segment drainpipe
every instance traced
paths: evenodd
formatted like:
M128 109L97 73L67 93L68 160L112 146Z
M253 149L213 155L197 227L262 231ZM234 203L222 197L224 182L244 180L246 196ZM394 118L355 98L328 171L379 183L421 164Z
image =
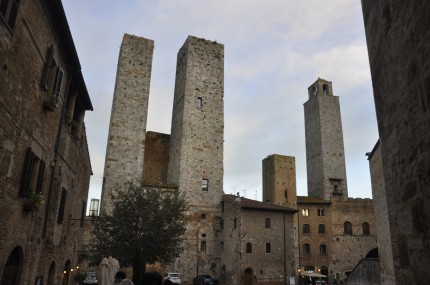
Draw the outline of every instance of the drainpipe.
M54 181L59 153L59 147L61 135L66 108L68 96L69 95L70 87L74 77L82 71L80 69L75 71L71 70L69 71L70 75L67 82L65 94L64 98L64 102L61 109L61 114L59 120L59 124L56 137L54 149L54 153L53 164L49 185L47 201L45 209L45 216L43 224L42 239L44 239L46 235L48 219L52 193L53 189L53 183Z

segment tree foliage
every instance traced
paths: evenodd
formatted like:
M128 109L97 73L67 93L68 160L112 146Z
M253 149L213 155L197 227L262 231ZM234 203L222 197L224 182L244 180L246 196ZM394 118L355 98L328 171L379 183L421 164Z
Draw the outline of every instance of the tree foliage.
M187 207L184 195L175 190L167 191L151 187L146 187L141 184L128 183L124 189L113 202L114 209L112 215L102 214L93 224L93 239L91 254L95 259L100 261L102 257L111 256L119 260L121 266L133 266L133 282L138 285L147 263L162 262L172 262L182 251L186 222L184 214Z

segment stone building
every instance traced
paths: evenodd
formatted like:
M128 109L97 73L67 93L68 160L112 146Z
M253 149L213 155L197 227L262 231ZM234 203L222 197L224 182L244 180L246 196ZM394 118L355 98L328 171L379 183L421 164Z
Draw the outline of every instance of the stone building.
M224 195L222 203L222 228L222 256L221 261L222 267L221 276L222 284L289 284L291 277L295 279L295 274L298 255L296 244L297 233L294 226L294 216L296 209L248 199L232 195Z
M384 198L378 201L377 208L387 206L388 229L381 229L390 237L391 247L383 256L393 255L395 284L423 284L427 283L430 264L430 133L430 67L429 63L430 43L429 22L430 2L414 0L410 1L375 1L363 0L362 5L372 81L380 140L380 152L383 177Z
M85 112L93 109L81 71L80 63L60 0L40 1L24 1L2 0L0 4L0 183L0 206L2 217L0 225L0 285L33 284L61 284L65 285L73 283L73 271L79 263L87 198L91 171L84 120Z
M278 155L272 155L263 160L263 201L284 206L296 204L298 212L295 219L298 235L298 269L303 281L306 274L310 272L325 274L331 279L341 280L348 276L361 259L372 255L376 250L376 228L372 199L348 198L343 136L339 102L339 98L333 95L332 82L319 78L308 89L309 100L304 104L308 186L308 196L296 196L295 177L295 161L293 157ZM290 201L293 197L297 201Z

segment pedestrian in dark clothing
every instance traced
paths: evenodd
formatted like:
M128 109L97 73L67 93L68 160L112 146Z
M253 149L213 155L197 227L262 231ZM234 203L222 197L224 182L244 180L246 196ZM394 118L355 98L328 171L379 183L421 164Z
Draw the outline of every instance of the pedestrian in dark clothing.
M123 271L117 271L115 275L115 279L113 285L118 285L122 280L126 279L126 273Z
M162 285L162 279L163 279L160 273L155 271L149 271L151 272L146 272L143 276L141 285Z

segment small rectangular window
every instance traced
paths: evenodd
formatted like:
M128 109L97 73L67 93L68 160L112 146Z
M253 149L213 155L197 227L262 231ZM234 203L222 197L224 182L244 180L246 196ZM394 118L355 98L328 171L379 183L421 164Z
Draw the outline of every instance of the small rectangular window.
M197 97L196 102L197 109L201 109L202 107L202 97Z
M82 203L81 215L80 226L81 227L83 227L84 223L86 208L86 204L84 200Z
M236 229L237 225L237 220L236 217L233 221L234 225L234 229Z
M202 191L208 191L208 179L202 179Z
M302 209L302 216L306 216L305 217L309 216L309 210L307 209Z
M0 17L6 24L11 31L14 27L18 12L19 2L21 1L17 0L1 0L0 3Z
M271 243L266 243L266 253L271 253Z
M201 251L206 251L206 241L201 241L200 250Z
M325 216L325 209L323 208L319 208L317 209L318 211L318 216Z
M271 222L270 218L265 218L265 228L271 228Z
M45 165L44 161L39 158L34 154L30 148L27 151L24 165L22 173L21 181L20 196L27 197L29 193L42 193L43 179L44 175Z

